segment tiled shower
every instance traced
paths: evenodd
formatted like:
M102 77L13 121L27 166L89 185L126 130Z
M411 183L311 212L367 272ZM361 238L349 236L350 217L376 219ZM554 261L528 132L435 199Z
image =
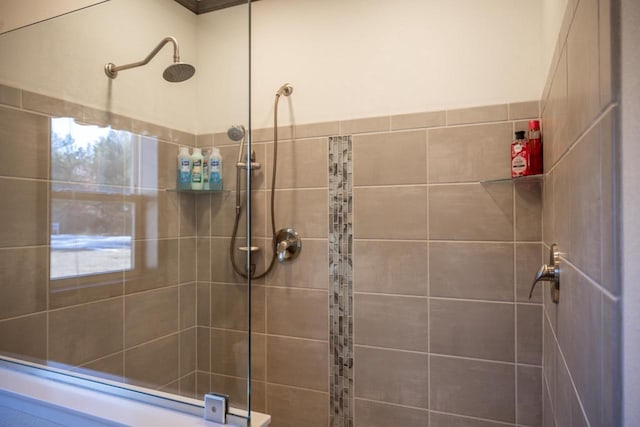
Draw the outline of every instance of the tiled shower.
M197 399L209 391L229 393L232 406L246 407L248 310L252 311L251 409L272 415L272 426L482 426L619 426L619 289L616 285L614 247L616 80L612 57L611 4L606 0L569 0L542 99L522 99L463 108L417 109L409 112L338 117L330 120L283 124L279 129L275 210L278 225L295 227L304 240L301 256L251 284L252 306L247 305L247 281L233 272L228 254L235 207L235 167L238 145L221 132L188 132L159 121L143 120L71 99L47 95L0 78L0 198L8 208L0 213L0 348L1 352ZM55 214L75 218L93 218L83 228L95 234L129 236L130 265L116 267L113 271L64 277L52 275L53 236L65 225ZM52 135L64 120L118 131L121 149L115 162L134 172L129 176L67 174L59 179ZM260 272L269 261L271 172L273 168L273 128L256 126L250 138L261 168L252 181L252 241L263 249L256 257ZM221 148L226 192L207 194L175 193L175 164L179 146ZM546 173L535 180L510 181L509 146L515 131L525 130L530 119L542 120ZM540 285L529 300L530 285L554 242L563 253L560 305L550 302L548 284ZM97 150L93 155L99 170L111 160ZM80 258L78 270L92 259Z

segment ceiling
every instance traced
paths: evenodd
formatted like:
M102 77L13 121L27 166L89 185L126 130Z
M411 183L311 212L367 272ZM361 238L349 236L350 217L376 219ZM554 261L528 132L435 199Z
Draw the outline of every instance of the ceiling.
M201 14L238 5L242 4L246 4L249 2L246 0L174 0L178 3L182 5L193 12L197 14ZM258 0L251 0L256 1Z

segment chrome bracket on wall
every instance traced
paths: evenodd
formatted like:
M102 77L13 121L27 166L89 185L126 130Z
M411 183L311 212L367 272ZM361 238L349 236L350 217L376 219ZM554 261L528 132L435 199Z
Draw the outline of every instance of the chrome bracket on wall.
M550 249L550 256L549 265L545 264L539 269L533 282L530 291L529 298L531 300L536 284L541 281L547 281L553 283L550 289L551 299L555 304L558 304L560 295L560 256L557 244L553 244Z

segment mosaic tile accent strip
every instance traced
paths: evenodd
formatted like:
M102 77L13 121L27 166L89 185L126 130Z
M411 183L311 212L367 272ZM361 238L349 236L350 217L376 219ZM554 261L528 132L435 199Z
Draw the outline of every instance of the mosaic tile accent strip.
M353 427L353 398L354 394L353 373L353 278L352 249L353 245L352 216L352 136L334 136L329 138L329 237L330 317L330 349L331 353L330 380L330 427Z

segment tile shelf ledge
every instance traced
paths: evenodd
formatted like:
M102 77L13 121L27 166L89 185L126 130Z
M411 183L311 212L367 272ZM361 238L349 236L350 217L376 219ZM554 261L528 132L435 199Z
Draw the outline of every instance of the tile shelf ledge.
M524 176L512 178L506 178L487 180L481 181L482 184L489 183L500 183L533 182L543 182L545 178L545 174L538 174L534 175Z

